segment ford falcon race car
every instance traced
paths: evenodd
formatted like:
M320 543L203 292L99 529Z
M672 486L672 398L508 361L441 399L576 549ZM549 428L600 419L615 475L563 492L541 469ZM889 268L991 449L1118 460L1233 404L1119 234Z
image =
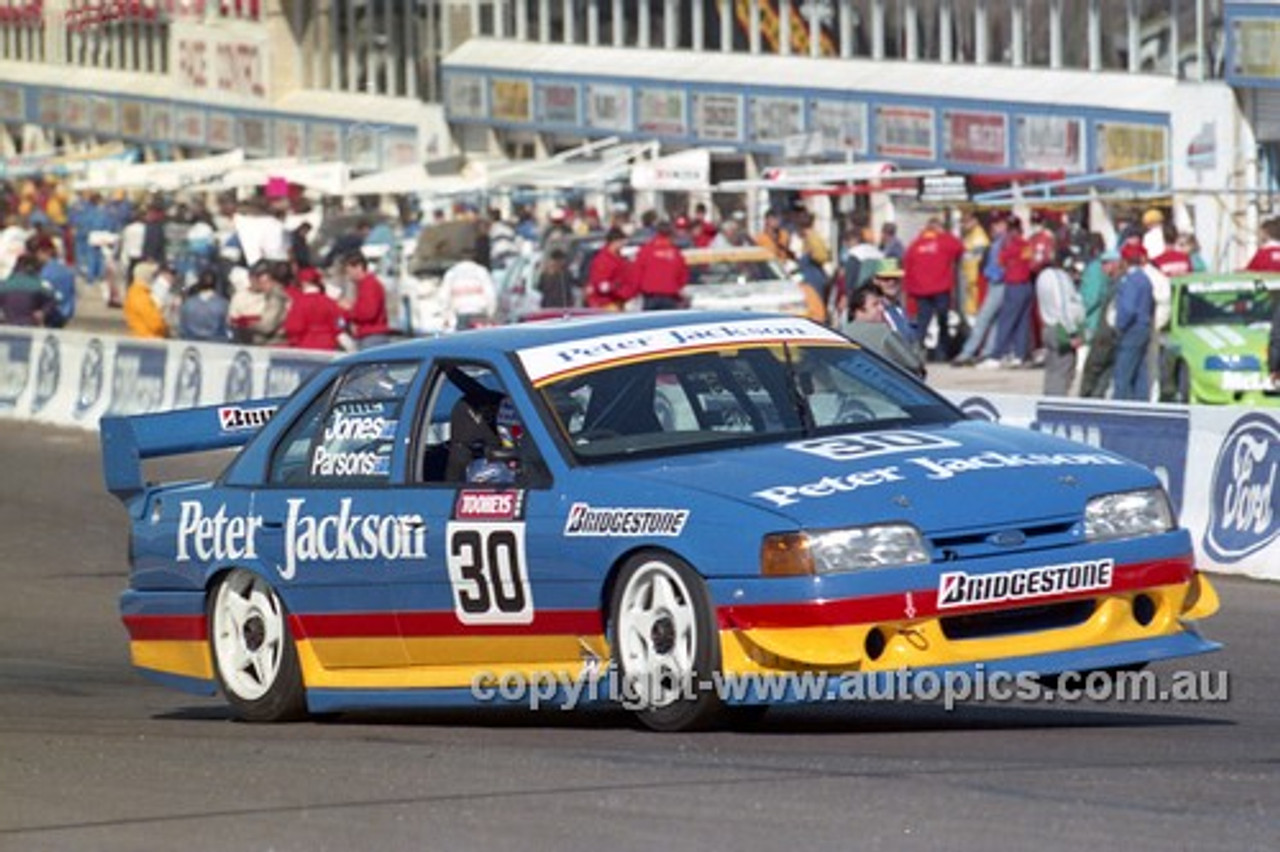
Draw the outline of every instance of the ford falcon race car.
M105 482L129 510L131 579L119 602L135 667L163 683L208 695L220 689L237 717L262 722L357 709L485 703L492 695L474 687L513 678L606 681L598 700L621 698L656 730L704 727L730 705L839 698L841 679L899 672L1060 672L1117 668L1213 650L1194 623L1217 610L1215 591L1194 566L1192 543L1153 473L1114 454L1031 431L971 420L929 388L824 326L791 316L690 311L645 313L526 324L390 345L338 358L288 398L101 420ZM150 457L243 446L216 481L148 484L141 464ZM831 677L832 690L817 696L747 689L731 696L705 686L715 677L756 682L802 672Z
M1273 300L1280 297L1280 277L1250 273L1200 273L1172 278L1173 306L1170 326L1163 348L1163 375L1168 377L1166 397L1176 402L1266 406L1280 406L1280 387L1274 387L1267 370L1267 350Z

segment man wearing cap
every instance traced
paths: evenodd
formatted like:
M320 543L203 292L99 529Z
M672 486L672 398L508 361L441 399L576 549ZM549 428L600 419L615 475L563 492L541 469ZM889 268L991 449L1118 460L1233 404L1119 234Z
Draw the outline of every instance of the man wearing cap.
M885 320L908 344L915 345L917 338L915 329L909 320L901 303L902 291L903 271L897 259L885 258L879 261L873 280L883 295L883 301Z
M589 267L585 301L588 307L616 311L623 310L626 303L636 294L636 282L630 268L630 264L621 254L627 238L625 234L619 227L613 227L606 233L606 245L594 255Z
M258 316L243 326L242 330L248 343L255 345L280 345L286 343L284 324L289 309L290 299L285 290L286 283L290 282L292 273L288 262L259 259L250 270L250 288L261 300L261 310Z
M339 304L326 294L319 271L311 267L302 267L296 274L298 289L293 293L285 320L284 329L289 346L297 348L331 351L341 349L340 339L344 338L350 343L350 338L345 332L345 322Z
M1114 301L1116 284L1122 269L1122 262L1118 251L1113 248L1103 251L1087 265L1082 275L1081 295L1085 308L1085 334L1084 361L1081 371L1080 396L1086 398L1105 398L1111 385L1118 334L1110 321L1115 311L1107 309ZM1101 236L1094 234L1097 249L1101 247Z
M1149 378L1146 355L1151 336L1154 311L1154 300L1151 282L1143 268L1148 258L1141 245L1131 241L1124 244L1120 253L1125 269L1117 288L1115 325L1119 338L1116 350L1114 381L1115 385L1114 398L1120 400L1146 400L1149 392Z

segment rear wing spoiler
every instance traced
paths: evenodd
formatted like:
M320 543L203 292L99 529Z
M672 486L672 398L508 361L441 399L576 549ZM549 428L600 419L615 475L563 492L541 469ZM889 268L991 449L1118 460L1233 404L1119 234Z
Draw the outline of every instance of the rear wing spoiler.
M146 459L236 447L246 444L269 420L287 398L276 398L185 409L169 412L129 416L103 416L100 422L100 436L104 477L108 491L124 501L144 490L142 461Z

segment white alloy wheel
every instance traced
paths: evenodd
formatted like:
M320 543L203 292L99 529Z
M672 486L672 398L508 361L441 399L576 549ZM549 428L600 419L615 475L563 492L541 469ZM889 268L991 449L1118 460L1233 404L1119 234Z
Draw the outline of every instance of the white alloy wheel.
M219 584L210 604L210 643L219 680L230 703L241 717L253 721L275 721L301 715L303 694L296 653L288 632L286 611L278 595L266 581L252 572L236 569L227 574Z
M687 564L671 556L638 553L623 567L614 590L612 610L613 646L625 705L639 712L641 720L648 726L661 731L685 730L710 724L722 706L711 684L712 672L718 668L718 637L703 580Z

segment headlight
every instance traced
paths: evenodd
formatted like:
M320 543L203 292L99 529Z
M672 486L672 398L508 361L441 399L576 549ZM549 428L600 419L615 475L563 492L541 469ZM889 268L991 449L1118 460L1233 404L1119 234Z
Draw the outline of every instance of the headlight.
M1175 527L1172 509L1165 491L1161 487L1099 496L1090 500L1085 509L1085 535L1087 540L1093 542L1137 537L1167 532Z
M769 576L789 576L838 573L878 567L926 563L931 561L920 532L910 524L886 524L806 533L789 533L766 536L762 549L762 574Z

